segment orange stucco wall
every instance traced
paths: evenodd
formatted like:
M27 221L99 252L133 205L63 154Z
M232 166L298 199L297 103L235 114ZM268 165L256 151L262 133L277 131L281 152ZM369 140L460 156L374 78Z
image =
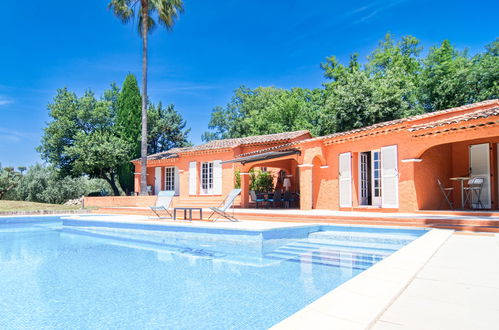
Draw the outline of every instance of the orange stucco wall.
M148 207L154 204L156 200L156 196L107 196L103 197L84 197L84 205L87 207Z

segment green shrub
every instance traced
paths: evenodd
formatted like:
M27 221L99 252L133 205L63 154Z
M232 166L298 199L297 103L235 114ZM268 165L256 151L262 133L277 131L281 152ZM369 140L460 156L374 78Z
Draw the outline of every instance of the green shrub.
M234 188L238 188L237 189L241 188L241 178L240 171L238 168L235 172L234 177Z
M250 169L250 190L253 190L259 192L269 192L273 191L274 187L274 184L272 175L268 172L256 171L252 169L251 171Z
M94 191L99 191L99 195L102 195L102 191L109 191L110 187L104 180L98 179L90 179L84 176L80 177L62 177L55 168L38 164L30 167L24 175L20 178L18 186L9 195L9 199L56 204L61 204L71 199L75 199Z

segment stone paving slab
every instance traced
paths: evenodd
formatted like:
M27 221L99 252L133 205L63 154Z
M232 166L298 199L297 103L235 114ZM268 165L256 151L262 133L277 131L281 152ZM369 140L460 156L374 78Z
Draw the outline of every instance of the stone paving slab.
M381 316L372 329L379 330L424 329L433 330L473 330L477 329L490 330L499 329L499 235L465 235L456 233L449 238L437 252L418 273L415 278L387 310Z
M271 215L314 216L337 217L366 218L380 218L380 217L389 219L392 218L401 219L405 218L410 219L443 219L441 220L449 219L460 220L469 219L491 221L499 221L499 216L489 216L477 215L471 211L465 215L447 214L442 211L442 214L416 213L390 212L377 212L355 211L341 211L317 209L310 210L290 209L263 209L248 208L240 209L236 208L233 212L244 214L266 214Z
M248 221L240 220L241 221L233 222L224 220L212 222L210 221L199 221L179 220L151 218L146 216L130 215L83 215L81 216L68 216L69 219L84 220L111 222L134 223L145 224L166 225L164 226L173 225L178 226L201 227L227 229L254 230L261 230L292 227L306 227L314 224L291 222Z

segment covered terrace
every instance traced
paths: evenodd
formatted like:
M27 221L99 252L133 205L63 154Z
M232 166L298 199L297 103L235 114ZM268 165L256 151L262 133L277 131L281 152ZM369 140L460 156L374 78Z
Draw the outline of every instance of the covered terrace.
M247 208L255 202L250 194L250 178L251 170L257 169L269 172L273 179L273 189L258 197L267 200L275 200L274 192L281 192L276 194L283 202L272 201L267 203L267 207L285 206L283 196L284 192L288 191L287 195L292 197L293 205L286 204L287 207L299 207L299 202L301 186L300 181L300 171L301 151L292 143L289 144L238 155L234 159L222 162L227 163L239 164L239 172L241 179L241 208Z
M475 210L499 210L499 202L498 198L499 186L498 176L499 172L499 107L493 107L446 119L415 126L410 129L416 156L413 163L414 179L414 186L417 198L418 209L423 210L462 209ZM483 179L483 183L475 193L470 192L468 184L473 177ZM441 181L444 191L439 188L437 179ZM444 193L448 191L449 203L445 198Z

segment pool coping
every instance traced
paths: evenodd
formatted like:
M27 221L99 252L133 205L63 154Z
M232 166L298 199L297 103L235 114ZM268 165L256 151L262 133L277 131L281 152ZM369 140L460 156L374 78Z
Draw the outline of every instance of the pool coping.
M82 226L85 227L111 227L115 228L158 231L169 231L173 229L187 232L198 233L255 236L259 236L263 239L286 237L299 238L302 231L311 228L318 228L320 232L325 228L346 228L364 229L365 232L393 232L402 231L406 232L421 231L429 232L427 228L410 228L394 226L376 226L362 225L340 224L304 223L282 222L278 223L262 221L214 222L207 223L203 222L181 221L146 221L135 218L131 216L125 220L122 216L70 216L62 217L64 227Z
M370 329L385 311L398 297L412 281L416 275L430 259L454 232L454 230L442 229L432 229L423 235L394 253L305 307L272 327L273 330L288 329L310 329L313 324L313 329Z
M226 221L212 221L188 220L174 220L167 218L160 218L136 215L96 214L79 214L69 215L61 215L61 219L66 219L88 221L96 221L118 223L141 224L146 225L178 226L186 226L204 228L236 229L243 231L253 231L258 230L262 231L272 229L292 228L299 227L306 227L315 225L320 226L331 226L361 228L365 227L375 229L377 228L396 229L407 231L416 230L430 231L431 229L419 226L412 227L393 225L373 225L363 224L337 223L307 222L298 222L294 221L284 222L277 222L261 220L240 220L236 222ZM242 224L246 225L251 224L253 228L234 228ZM266 224L262 227L257 226L262 224Z
M47 217L58 217L73 216L84 215L82 216L88 215L86 216L91 215L90 213L82 212L76 213L78 212L72 213L64 213L59 212L55 213L38 213L28 214L16 213L12 214L0 213L0 218L14 218L33 217L33 218L40 217L40 218Z

